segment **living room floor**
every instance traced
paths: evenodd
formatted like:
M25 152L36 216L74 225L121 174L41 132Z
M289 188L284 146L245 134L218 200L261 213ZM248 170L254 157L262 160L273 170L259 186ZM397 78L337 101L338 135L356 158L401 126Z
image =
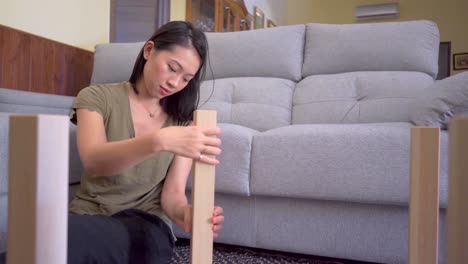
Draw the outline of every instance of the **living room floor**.
M224 263L231 264L245 263L249 264L252 263L261 264L265 263L286 264L366 264L377 264L377 263L340 259L300 254L253 248L216 243L214 245L213 260L213 264L219 264ZM177 242L171 262L171 264L177 264L190 263L190 240L179 238Z

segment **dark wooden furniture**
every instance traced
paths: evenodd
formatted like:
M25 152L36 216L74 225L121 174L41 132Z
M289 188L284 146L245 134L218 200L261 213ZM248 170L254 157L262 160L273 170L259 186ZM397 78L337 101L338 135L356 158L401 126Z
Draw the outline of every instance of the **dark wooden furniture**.
M186 19L194 24L198 28L202 29L203 31L220 32L224 32L248 30L252 29L252 15L247 10L245 6L244 1L240 0L187 0L186 7Z

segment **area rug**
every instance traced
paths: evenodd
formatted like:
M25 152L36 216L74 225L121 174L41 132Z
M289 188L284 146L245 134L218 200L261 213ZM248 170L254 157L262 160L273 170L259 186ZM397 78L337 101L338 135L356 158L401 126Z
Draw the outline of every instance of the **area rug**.
M323 264L346 264L346 262L331 260L324 260L313 257L298 255L300 254L292 254L275 252L271 251L254 249L243 247L238 247L221 244L215 244L213 250L213 264L239 264L243 263L250 264ZM190 242L187 240L178 239L171 262L171 264L185 264L190 263Z

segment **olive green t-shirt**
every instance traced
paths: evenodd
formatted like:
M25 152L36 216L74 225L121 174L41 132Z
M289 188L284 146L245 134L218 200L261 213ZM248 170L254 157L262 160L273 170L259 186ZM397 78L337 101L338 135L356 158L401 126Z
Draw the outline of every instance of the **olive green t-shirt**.
M138 209L157 216L164 220L172 230L171 220L164 213L161 206L161 192L165 178L174 155L167 152L161 152L119 174L108 176L93 175L85 171L81 178L80 186L70 204L70 211L77 214L104 215L111 215L120 211L131 208ZM71 121L76 123L76 109L84 108L99 113L103 118L108 142L118 141L133 138L135 134L130 107L128 91L126 87L127 82L113 84L95 85L81 90L76 99L71 116ZM173 119L169 117L165 122L163 127L175 125Z

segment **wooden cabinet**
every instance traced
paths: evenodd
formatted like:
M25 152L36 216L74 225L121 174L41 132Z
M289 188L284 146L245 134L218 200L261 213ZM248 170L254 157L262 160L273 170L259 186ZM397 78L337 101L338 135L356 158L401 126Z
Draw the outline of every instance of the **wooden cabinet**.
M242 0L187 0L186 7L186 19L191 22L198 28L204 31L219 32L225 32L246 30L250 30L252 27L252 15L249 14Z

